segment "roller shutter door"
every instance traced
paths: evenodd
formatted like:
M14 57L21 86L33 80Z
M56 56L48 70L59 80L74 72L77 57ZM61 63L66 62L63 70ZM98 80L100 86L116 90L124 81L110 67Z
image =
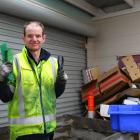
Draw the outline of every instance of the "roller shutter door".
M66 32L61 30L50 27L47 27L46 30L48 41L43 47L49 51L50 52L56 57L58 56L56 55L63 55L65 59L65 63L64 68L69 77L69 78L65 92L61 97L57 99L57 115L59 116L63 114L80 114L81 112L80 89L81 86L83 81L82 82L81 70L85 68L86 66L85 48L84 47L85 41L85 37ZM0 14L0 44L4 42L8 42L7 43L10 48L13 48L14 54L18 53L22 48L24 44L22 40L23 25L25 21L15 17L7 16L9 15ZM4 126L8 124L7 113L7 104L5 104L0 101L0 127Z

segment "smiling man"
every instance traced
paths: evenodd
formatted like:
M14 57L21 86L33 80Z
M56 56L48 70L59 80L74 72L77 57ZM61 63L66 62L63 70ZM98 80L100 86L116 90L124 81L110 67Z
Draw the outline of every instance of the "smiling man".
M64 92L66 81L64 70L59 68L58 62L56 58L52 57L50 53L42 48L42 45L45 41L46 37L44 31L44 27L42 23L36 21L32 21L24 24L24 36L23 38L25 45L23 48L21 53L15 55L12 66L12 73L15 78L11 81L7 81L7 77L11 69L10 65L3 64L9 71L5 71L2 65L0 67L1 71L0 75L3 79L0 83L0 99L4 102L9 102L9 110L8 114L10 122L10 136L11 140L52 140L53 136L56 126L56 98L60 96ZM3 72L6 74L1 73Z

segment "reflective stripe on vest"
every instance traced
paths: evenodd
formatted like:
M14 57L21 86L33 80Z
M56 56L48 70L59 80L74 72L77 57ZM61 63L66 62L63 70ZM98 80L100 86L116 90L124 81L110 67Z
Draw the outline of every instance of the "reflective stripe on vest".
M34 117L22 118L10 118L9 120L11 125L12 124L39 124L43 123L43 117L41 116L32 116ZM54 120L56 120L56 116L53 114L49 115L46 115L45 117L45 121L48 122Z
M18 75L17 79L19 84L18 88L19 102L20 100L19 105L19 110L18 108L19 114L21 118L10 118L10 124L32 124L43 123L43 118L44 117L40 116L35 117L35 116L27 118L23 118L25 117L24 105L22 93L22 88L21 77L20 64L17 56L15 56L14 59L15 64L17 68ZM50 61L52 65L52 71L54 79L55 81L56 77L55 66L55 62L54 58L50 57ZM53 115L46 115L45 117L45 121L47 122L53 120L57 119L56 118L56 115L52 114Z
M15 55L15 60L14 58L16 66L17 67L18 77L17 79L19 84L18 88L19 102L20 100L19 105L19 113L21 117L24 117L25 116L24 107L23 99L22 92L22 88L21 77L20 64L18 59Z
M56 81L56 76L55 65L55 61L53 57L50 57L50 59L52 66L52 70L54 81Z

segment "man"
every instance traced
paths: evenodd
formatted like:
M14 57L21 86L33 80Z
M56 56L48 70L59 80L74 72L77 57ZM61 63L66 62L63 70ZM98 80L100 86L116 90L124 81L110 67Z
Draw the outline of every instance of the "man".
M11 140L52 140L53 138L54 131L56 127L56 120L55 116L56 112L56 98L60 96L64 92L66 81L65 74L63 69L59 69L59 67L57 59L51 56L51 54L45 50L41 48L43 43L45 42L46 37L44 31L44 27L42 23L36 21L32 21L25 24L24 29L24 35L23 39L25 43L25 47L23 48L21 53L15 55L12 66L13 80L9 81L6 79L10 71L11 73L11 65L6 63L1 65L0 69L1 73L0 90L0 99L4 102L9 102L9 109L8 114L10 122L10 136Z

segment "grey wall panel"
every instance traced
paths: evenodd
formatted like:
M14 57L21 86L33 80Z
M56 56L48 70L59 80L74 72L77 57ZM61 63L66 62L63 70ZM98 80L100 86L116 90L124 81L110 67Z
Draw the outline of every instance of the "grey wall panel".
M57 54L62 55L65 57L69 56L68 57L78 58L82 58L83 55L79 54L81 53L76 54L71 52L67 52L55 50L48 49L48 51L50 51L54 56L57 52ZM46 47L46 49L47 49L47 48Z
M71 97L72 98L76 98L74 97L78 98L77 97L79 98L79 95L77 94L74 93L76 92L67 92L69 93L65 92L66 93L62 95L58 98L60 99L67 98Z
M71 52L75 54L79 54L79 52L82 56L85 52L81 49L76 49L75 50L76 46L73 46L71 47L67 45L67 48L65 45L65 50L64 50L63 46L64 48L64 46L57 45L53 44L55 45L49 44L47 44L45 45L49 47L45 47L48 49L53 50L55 50L67 52ZM74 49L74 53L73 51ZM50 46L48 46L48 45L49 45Z
M63 108L65 107L59 108L59 113L58 111L59 115L61 113L69 114L69 111L72 111L79 110L79 107L77 106L66 106L68 107Z
M43 48L44 48L49 51L52 55L56 57L59 55L63 55L65 60L64 67L65 70L69 77L67 84L66 89L63 95L57 99L57 115L70 114L80 114L81 110L80 88L83 82L82 79L81 70L85 68L86 67L85 48L85 37L74 34L64 31L50 27L47 27L45 32L46 32L47 37L48 41L44 44ZM9 47L14 49L13 50L14 54L20 52L24 44L22 39L23 25L25 22L24 20L13 17L8 16L6 15L0 14L0 44L3 42L7 42ZM5 125L8 124L7 115L7 105L1 102L0 103L0 127Z
M74 93L77 93L81 90L78 88L66 88L65 91L65 93L72 93L70 92ZM65 95L64 93L63 95Z
M64 104L58 103L57 105L57 109L62 108L70 107L74 106L78 106L81 105L77 103L79 102L69 102L71 103Z
M6 126L8 121L7 114L7 104L5 104L0 101L0 127L5 126Z

